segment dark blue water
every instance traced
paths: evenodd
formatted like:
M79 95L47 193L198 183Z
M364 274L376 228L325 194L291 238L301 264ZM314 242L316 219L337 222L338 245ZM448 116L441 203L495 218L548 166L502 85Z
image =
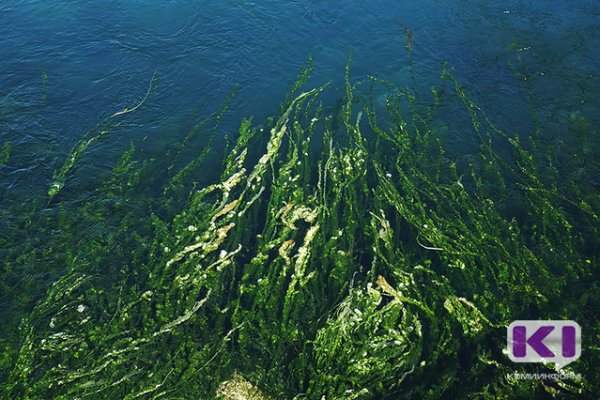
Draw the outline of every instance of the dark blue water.
M1 0L0 5L0 146L10 144L11 156L0 168L0 208L4 229L19 230L11 221L37 197L45 202L54 171L60 168L81 137L105 118L142 100L155 73L158 78L143 106L127 117L127 122L88 148L69 174L67 184L81 196L93 196L93 184L109 173L131 142L144 145L156 157L181 140L195 123L219 108L236 84L238 91L216 134L231 137L243 116L254 115L258 124L274 113L309 56L313 57L315 73L309 84L318 85L331 81L334 88L342 88L345 64L352 53L351 80L357 82L372 74L424 95L439 82L441 62L447 61L471 98L489 114L495 124L509 132L531 133L535 130L553 140L569 134L568 125L574 114L590 122L594 135L599 125L600 85L600 4L595 0L534 2L513 0L502 2L466 0L372 1L244 1L240 0L155 2L146 0L114 1ZM458 156L475 143L464 112L460 116L449 113L443 115L447 139ZM406 51L407 29L412 32L412 52ZM13 231L3 245L12 246L19 233ZM47 279L42 275L28 278L37 281Z
M231 133L243 115L255 115L258 121L276 112L279 103L310 54L315 62L315 83L341 82L348 55L352 51L352 79L359 79L371 73L425 92L439 76L440 61L447 60L474 99L495 118L495 122L509 130L527 132L534 128L532 105L536 108L539 125L551 135L559 135L571 112L578 112L597 124L600 51L600 4L595 0L534 2L448 1L241 1L108 1L4 0L0 4L0 144L10 141L12 149L11 160L1 169L0 190L5 201L16 201L17 193L45 193L53 171L60 166L77 140L100 120L141 100L155 71L159 80L156 88L128 126L106 137L83 156L82 164L90 166L87 176L108 169L130 141L144 139L158 148L184 135L190 124L218 107L237 83L240 89L219 134ZM409 56L405 48L405 26L413 31L412 81L408 75Z

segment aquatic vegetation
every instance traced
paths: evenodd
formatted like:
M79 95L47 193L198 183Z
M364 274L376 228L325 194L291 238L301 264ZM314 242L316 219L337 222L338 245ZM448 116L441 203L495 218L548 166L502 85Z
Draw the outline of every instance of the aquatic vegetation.
M134 106L126 108L111 115L103 120L94 128L85 133L76 144L70 153L62 167L58 170L54 172L52 182L48 191L48 195L51 201L64 186L69 173L83 153L88 149L88 147L105 136L114 129L123 123L121 122L116 122L115 118L125 115L134 111L143 105L152 90L153 84L157 77L155 72L149 84L148 90L142 100Z
M413 44L413 34L412 29L411 29L407 26L403 24L401 24L402 29L404 30L405 38L405 48L408 53L412 52Z
M351 83L346 68L344 100L337 116L326 115L322 97L329 85L299 92L312 70L307 66L280 107L280 114L261 126L245 118L213 184L196 188L194 175L201 174L206 161L205 151L181 170L163 167L174 160L139 160L132 144L97 195L80 206L55 201L54 208L63 211L50 224L61 231L46 245L46 255L59 251L67 268L21 324L19 347L1 362L10 364L10 379L4 390L9 398L255 398L259 399L504 398L561 393L593 393L598 390L600 357L592 341L600 335L598 316L599 204L574 189L568 172L555 165L556 174L545 175L542 143L501 132L468 95L446 66L430 103L417 100L416 94L371 77L367 85ZM575 319L583 326L585 357L566 369L583 374L583 381L536 382L505 379L513 371L552 371L551 365L513 365L503 353L506 326L515 319ZM442 96L464 108L481 151L462 167L451 158L439 133L450 128L437 121ZM372 104L371 88L381 84L390 91L384 110ZM76 224L92 224L106 227L81 238ZM64 180L77 156L54 176ZM74 150L75 156L89 146L95 134ZM331 129L334 118L340 122L335 132ZM35 260L36 255L25 253L23 259Z
M4 164L9 160L11 152L11 144L9 141L5 141L5 142L0 150L0 165Z

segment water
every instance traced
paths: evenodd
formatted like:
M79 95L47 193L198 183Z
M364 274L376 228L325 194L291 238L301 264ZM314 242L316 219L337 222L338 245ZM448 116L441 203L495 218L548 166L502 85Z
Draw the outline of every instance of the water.
M154 70L160 75L160 89L148 104L147 135L174 137L181 131L181 124L201 103L207 111L216 107L235 83L241 86L234 113L262 117L271 114L309 54L314 57L318 80L339 80L350 49L354 54L353 77L359 77L369 73L402 81L407 62L402 25L413 30L415 67L418 72L417 86L428 87L428 81L439 72L439 62L447 59L483 106L489 106L518 130L526 115L517 115L525 85L536 85L535 100L540 107L559 113L565 109L592 109L599 57L598 6L592 1L566 2L554 1L539 7L516 1L497 5L491 2L452 1L388 2L346 2L294 1L285 3L236 1L195 3L182 1L159 5L144 1L73 2L3 1L0 10L2 42L0 60L3 121L11 121L2 134L17 147L28 146L40 153L35 174L46 174L82 134L98 120L140 99ZM512 43L521 51L528 81L518 83L508 65L515 52L508 50Z
M143 143L157 157L204 116L218 109L235 85L240 88L218 131L218 137L232 136L243 116L253 115L258 122L277 112L279 104L310 54L316 70L310 84L329 82L341 89L344 69L351 51L351 80L358 81L372 74L425 94L439 79L441 62L447 61L472 98L494 119L498 126L510 132L529 133L538 130L551 140L566 134L571 116L581 115L596 129L600 122L597 111L600 104L600 5L596 0L531 2L515 0L503 2L461 0L383 1L210 1L111 1L3 0L0 4L0 146L10 142L10 159L0 167L0 208L16 210L45 195L54 175L83 134L105 118L141 101L155 72L158 77L157 85L144 104L126 124L90 147L75 168L77 173L68 185L92 189L97 178L109 172L130 142ZM473 137L455 128L447 136L457 155L475 143ZM447 126L459 128L466 121L448 114ZM406 27L412 32L412 52L406 52ZM11 215L5 215L4 229L11 229ZM2 295L5 309L11 310L11 300ZM83 197L93 195L93 189L80 191ZM43 272L33 280L46 279Z

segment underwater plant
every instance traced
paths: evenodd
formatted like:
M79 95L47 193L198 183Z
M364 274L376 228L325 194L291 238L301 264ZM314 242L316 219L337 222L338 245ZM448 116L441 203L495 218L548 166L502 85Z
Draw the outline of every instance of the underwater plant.
M196 186L195 175L202 173L210 146L180 169L175 158L144 160L132 145L95 196L77 204L61 201L60 188L50 190L54 213L42 224L55 233L43 249L45 260L55 253L62 273L21 323L19 342L5 352L2 367L10 371L3 389L7 398L45 399L103 398L342 399L532 398L544 395L591 395L600 389L598 247L600 235L598 193L578 187L568 169L536 155L545 151L534 136L524 137L501 132L467 94L449 68L443 65L439 88L433 88L431 101L418 100L414 92L375 78L352 83L346 67L343 103L336 115L327 115L322 93L332 89L330 84L301 92L312 70L310 62L280 107L280 114L259 126L244 118L211 184ZM506 328L514 319L576 319L584 331L583 357L565 370L582 374L582 381L519 381L506 378L513 371L552 371L551 365L515 365L504 354ZM437 121L445 103L460 107L471 122L470 130L480 150L464 163L455 161L441 133L451 129ZM40 262L40 254L25 245L18 262ZM374 86L389 92L384 109L373 103ZM75 148L71 161L98 136L91 136ZM54 178L64 179L73 166L69 160ZM207 133L210 143L223 110L214 115L214 128ZM80 226L99 227L81 235Z
M9 160L11 151L11 144L9 141L5 141L4 144L0 150L0 165L4 164Z
M123 122L114 122L120 117L136 110L142 106L152 90L153 84L156 79L156 71L151 79L147 92L141 101L132 107L127 107L120 111L114 113L102 121L95 127L84 134L71 151L69 156L62 167L58 170L54 172L52 183L48 190L49 202L53 199L64 186L68 175L82 154L95 142L103 138L114 129L118 127Z

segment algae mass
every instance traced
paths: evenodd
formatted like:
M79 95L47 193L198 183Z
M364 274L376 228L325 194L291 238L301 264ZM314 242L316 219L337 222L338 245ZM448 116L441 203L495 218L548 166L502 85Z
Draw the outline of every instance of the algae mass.
M20 223L48 239L23 243L14 253L3 253L7 267L51 260L60 275L20 324L18 340L3 350L4 398L49 399L211 399L345 399L530 398L549 396L592 395L600 390L598 251L600 203L597 190L587 182L599 172L594 133L581 114L573 114L571 123L578 134L564 138L579 150L575 155L560 154L537 132L521 136L499 130L485 112L474 103L447 66L443 66L440 80L427 99L375 77L353 83L346 68L344 97L338 108L331 108L324 96L332 85L303 89L311 72L310 62L282 104L280 114L261 124L244 118L213 175L216 156L210 146L224 108L194 128L180 146L161 157L148 158L133 144L93 196L80 203L67 202L71 164L59 171L62 191L50 191L52 206L42 218L24 214ZM552 365L513 364L504 353L507 326L515 319L572 319L583 327L583 356L564 371L582 374L582 380L520 381L506 377L513 372L553 372ZM464 112L480 151L461 159L447 149L443 109ZM182 154L202 134L205 145L190 162ZM384 107L373 101L382 88L387 94Z

